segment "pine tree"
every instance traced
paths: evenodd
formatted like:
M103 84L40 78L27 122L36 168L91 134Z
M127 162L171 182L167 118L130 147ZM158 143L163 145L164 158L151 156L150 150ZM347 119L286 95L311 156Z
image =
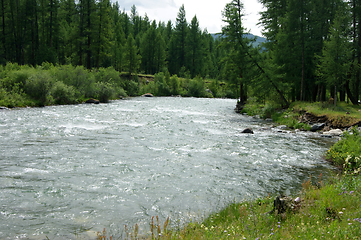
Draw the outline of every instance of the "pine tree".
M191 22L186 40L186 66L189 71L190 71L191 77L193 79L196 75L201 74L202 66L202 58L201 37L201 33L198 20L196 16L194 16Z
M111 53L112 65L117 71L121 71L123 66L123 48L126 42L126 40L122 24L122 14L119 10L119 6L117 2L113 5L112 10L112 18L111 16L112 22L112 27L110 28L114 29L113 39L112 42L113 42L112 47Z
M99 69L100 66L106 67L110 66L111 62L108 58L110 55L111 43L112 35L110 18L111 6L109 0L100 0L97 5L97 33L96 40L94 45L95 61L96 62L95 66Z
M141 57L138 53L138 51L139 51L137 47L134 39L132 34L130 34L127 39L126 46L125 44L124 51L124 68L129 74L130 75L137 72L139 68L141 61Z
M186 41L188 30L188 25L186 19L186 14L184 4L180 7L176 20L176 25L170 41L168 60L169 64L169 70L171 74L179 74L180 71L182 67L185 67L186 63Z
M246 30L243 26L242 20L244 7L242 2L239 0L233 0L227 4L223 12L223 20L226 24L222 29L222 33L223 39L222 44L227 51L227 55L223 61L225 64L225 76L229 79L230 83L236 85L239 90L239 103L244 104L247 99L245 84L245 79L244 79L249 61L247 54L250 50L250 41L246 36Z

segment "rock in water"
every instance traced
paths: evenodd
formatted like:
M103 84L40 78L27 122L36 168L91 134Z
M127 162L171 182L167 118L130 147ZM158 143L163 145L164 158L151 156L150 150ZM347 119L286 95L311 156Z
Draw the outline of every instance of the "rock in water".
M313 132L317 132L315 131L322 130L325 126L327 124L323 123L319 123L321 124L316 124L312 125L311 130Z
M251 128L247 128L245 129L240 133L253 134L254 134L253 130Z
M89 100L85 101L85 103L90 104L98 104L101 102L99 100L95 99L87 99Z
M149 93L145 93L147 94L143 94L142 97L154 97L153 94Z

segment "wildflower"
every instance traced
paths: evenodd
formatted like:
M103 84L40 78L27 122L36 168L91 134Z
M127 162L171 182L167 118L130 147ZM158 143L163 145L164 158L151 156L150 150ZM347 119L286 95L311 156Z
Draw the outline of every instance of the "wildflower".
M340 210L339 214L343 214L342 210L341 212Z

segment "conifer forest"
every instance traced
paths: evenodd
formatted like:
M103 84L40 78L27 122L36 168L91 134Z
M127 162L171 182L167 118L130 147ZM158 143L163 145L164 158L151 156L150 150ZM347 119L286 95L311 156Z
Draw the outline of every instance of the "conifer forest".
M129 12L121 9L121 1L99 0L0 0L0 106L12 107L17 106L59 104L70 104L91 97L107 100L123 96L136 96L148 92L158 96L177 95L204 97L237 97L242 104L251 98L260 101L274 101L285 107L295 101L343 101L359 105L361 69L361 0L258 0L264 7L259 23L262 27L265 41L261 42L246 29L243 23L246 10L241 0L231 0L221 9L223 20L222 33L210 33L205 29L200 29L196 14L192 19L186 19L186 6L180 6L175 22L157 22L146 15L140 16L134 4Z

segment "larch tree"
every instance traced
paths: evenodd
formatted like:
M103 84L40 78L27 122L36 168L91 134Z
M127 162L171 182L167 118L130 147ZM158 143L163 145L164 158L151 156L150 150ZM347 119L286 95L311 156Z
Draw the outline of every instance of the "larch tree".
M132 34L130 34L127 39L126 44L124 48L124 69L129 73L130 77L132 73L136 73L138 70L140 66L141 61L141 57L138 53L139 51L137 47L134 39Z
M201 36L201 31L199 27L199 23L197 18L198 17L194 16L189 27L189 31L186 40L186 64L187 68L190 72L191 76L191 78L193 78L201 73L202 65L202 59Z
M223 61L225 65L226 76L231 83L239 87L239 103L244 104L247 99L245 83L245 79L244 78L247 71L249 60L247 54L250 50L250 39L246 37L247 32L243 25L243 15L244 7L243 3L239 0L232 0L230 3L226 4L225 8L223 12L223 20L226 24L222 29L222 43L224 47L227 51L227 55Z
M330 29L330 35L329 40L325 41L323 50L322 55L320 59L319 71L322 78L327 82L329 86L333 86L334 90L333 96L334 98L334 104L336 107L337 99L337 89L344 85L344 80L346 79L349 68L350 70L352 49L350 44L350 40L347 34L348 30L348 24L347 17L348 11L339 11Z

